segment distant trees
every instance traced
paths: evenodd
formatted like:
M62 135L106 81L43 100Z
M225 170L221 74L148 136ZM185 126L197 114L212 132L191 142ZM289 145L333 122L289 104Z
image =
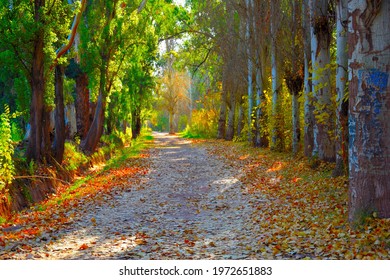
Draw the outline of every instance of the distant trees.
M11 113L17 110L21 112L19 128L22 134L28 133L26 138L27 160L42 164L61 163L64 150L66 131L64 112L65 103L74 103L76 108L77 134L81 141L80 148L89 155L95 151L103 134L123 129L129 124L133 124L133 138L139 134L142 123L141 112L152 102L150 97L154 89L153 72L157 62L158 37L166 37L175 32L178 21L185 18L186 14L174 4L159 0L125 2L121 1L55 1L51 0L21 1L2 1L0 11L0 57L2 74L0 78L0 105L9 104ZM75 79L76 88L64 93L64 86L71 79ZM173 15L169 21L161 18L168 15ZM122 120L119 125L117 120L119 116ZM55 120L53 124L51 115Z
M162 77L160 81L158 90L157 94L160 99L160 105L162 109L167 111L169 116L169 133L173 135L176 131L174 121L175 116L178 112L180 108L188 108L189 100L190 81L188 75L184 72L176 71L173 67L174 58L172 53L174 50L174 46L172 40L166 40L167 64Z

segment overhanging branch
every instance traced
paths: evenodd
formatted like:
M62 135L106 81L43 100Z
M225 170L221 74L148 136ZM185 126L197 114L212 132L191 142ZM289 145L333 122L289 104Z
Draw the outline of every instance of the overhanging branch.
M55 59L53 64L50 68L51 71L57 64L58 63L58 59L68 51L73 44L81 18L82 15L86 7L87 0L81 0L81 8L78 14L74 18L70 34L68 38L68 43L60 48L57 52L56 59Z

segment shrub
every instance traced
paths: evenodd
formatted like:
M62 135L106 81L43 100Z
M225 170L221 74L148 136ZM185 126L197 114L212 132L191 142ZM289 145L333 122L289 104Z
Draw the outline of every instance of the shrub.
M13 117L10 113L10 109L6 104L4 112L0 116L0 190L4 188L8 184L12 182L15 170L12 158L14 153L14 147L12 139L11 121L9 120Z
M79 167L87 163L88 159L86 155L85 155L80 151L78 149L75 144L70 142L66 142L65 144L64 159L63 164L66 170L71 171L77 170Z

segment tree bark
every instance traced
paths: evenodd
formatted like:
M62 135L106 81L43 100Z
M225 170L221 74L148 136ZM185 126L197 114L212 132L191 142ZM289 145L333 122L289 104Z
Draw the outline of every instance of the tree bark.
M335 143L336 155L336 166L333 172L333 176L341 176L347 174L346 169L348 165L348 102L345 98L346 92L346 84L348 77L347 69L348 67L347 42L348 22L348 0L338 0L337 3L336 13L337 47L336 64L337 62L336 86L337 98L336 121L336 139Z
M221 102L220 113L219 117L218 126L217 139L223 139L225 138L226 128L226 119L227 101L227 94L226 89L223 89L222 91Z
M349 218L350 222L359 222L363 218L375 211L379 217L390 218L390 92L389 76L390 66L390 23L389 19L390 9L390 1L361 1L353 0L348 2L349 18L349 33L348 37L349 51L349 108L350 112L349 117Z
M303 34L304 54L304 152L305 156L310 157L312 156L314 143L313 129L314 121L312 98L311 94L312 90L312 86L310 70L311 60L311 40L310 29L309 4L309 0L303 0L302 13Z
M239 102L238 112L237 129L237 136L240 137L242 136L242 132L244 125L244 116L243 101ZM241 97L240 99L242 99Z
M63 159L65 144L65 123L64 100L63 92L64 78L64 67L58 64L55 69L55 106L56 104L55 113L55 129L54 133L55 133L54 137L53 150L54 157L58 164L61 164Z
M34 41L33 56L31 71L31 78L30 82L32 93L32 97L30 113L30 124L31 128L28 146L27 149L27 157L28 161L33 160L39 163L43 161L45 157L43 153L43 128L42 124L44 111L44 97L45 87L44 64L44 33L43 29L39 29L36 33L36 37ZM34 20L36 24L40 24L42 20L41 8L45 5L45 0L34 0Z
M230 94L230 103L228 107L229 107L228 118L227 129L225 139L229 141L233 140L234 136L234 132L235 124L234 126L235 118L235 110L236 104L235 99L235 93L231 91Z
M275 1L271 1L271 65L272 87L272 114L273 122L271 136L271 148L276 151L284 151L283 119L281 104L281 100L282 83L280 75L280 62L278 58L278 53L277 40L279 28L278 25L278 19L277 19L279 8L280 2L277 0L273 0Z
M90 125L89 110L90 112L89 97L88 80L88 76L86 73L82 73L76 77L76 101L75 106L76 110L76 114L77 132L81 140L84 140L88 132Z
M106 103L106 98L107 94L106 89L106 79L108 63L107 59L103 59L107 56L103 55L102 63L100 71L99 94L94 116L93 120L89 129L86 137L81 143L81 149L87 154L92 154L96 149L101 137L103 133Z
M253 144L254 140L254 136L252 132L253 130L253 103L254 99L253 92L253 72L252 49L252 20L252 0L246 0L246 7L247 11L246 18L246 33L245 37L246 41L247 68L248 73L247 74L247 82L248 104L247 118L248 128L248 141Z
M137 139L139 136L141 132L141 114L140 114L141 109L137 106L137 107L133 109L132 114L132 139Z
M169 134L175 134L174 119L174 114L171 110L169 113Z
M315 119L313 130L314 134L314 139L313 156L317 156L321 160L333 162L335 159L335 150L334 141L332 136L334 128L333 120L334 115L332 108L330 85L330 70L328 66L330 62L330 44L332 28L331 25L331 20L328 16L328 0L311 0L311 42L312 54L313 84L313 99L316 110Z

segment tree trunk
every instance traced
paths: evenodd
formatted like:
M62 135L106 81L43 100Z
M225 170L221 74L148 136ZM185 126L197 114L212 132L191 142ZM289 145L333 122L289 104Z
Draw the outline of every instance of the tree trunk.
M220 113L219 117L218 126L217 139L223 139L225 138L226 128L226 118L227 100L227 94L226 89L223 89L222 91L221 102Z
M252 134L253 126L253 102L254 98L253 93L253 72L252 49L251 51L252 43L251 37L252 17L251 18L252 11L252 0L246 0L247 17L246 20L246 44L247 66L247 81L248 103L247 119L248 127L248 141L253 144L253 132Z
M263 119L263 113L262 106L264 101L263 90L263 83L261 69L260 60L257 55L256 72L256 105L255 126L255 144L254 142L255 147L264 147L264 142L262 138L262 127L266 124L262 121Z
M299 150L300 136L300 129L299 110L299 104L298 99L299 95L297 94L293 94L292 99L292 115L293 133L293 137L292 150L295 155Z
M44 31L41 29L36 32L36 37L34 41L33 57L32 58L31 78L30 82L32 93L32 97L30 113L30 124L31 128L28 146L27 149L27 157L28 161L33 160L39 163L43 161L45 156L43 154L43 129L42 125L44 110L44 97L45 87L44 64ZM34 0L34 20L36 24L40 24L42 20L41 9L45 4L45 0Z
M348 78L347 69L348 65L347 48L348 16L348 0L337 0L336 16L337 42L337 54L336 59L337 65L336 84L337 98L336 121L336 139L335 143L336 155L336 166L333 172L333 176L341 176L346 174L347 163L348 159L347 153L348 141L348 102L345 98L346 90L346 83Z
M237 136L240 137L242 136L242 132L244 125L244 116L243 101L239 102L238 114L237 127ZM242 99L241 97L240 99Z
M313 113L314 109L313 107L311 94L312 90L312 86L310 70L311 60L311 40L310 29L309 4L309 0L303 0L302 11L303 38L304 50L304 152L305 156L310 157L312 156L314 143L313 133L314 117Z
M278 59L277 37L279 27L278 26L278 20L277 18L280 4L278 0L275 0L271 2L271 65L272 87L272 115L273 121L271 141L271 149L278 151L283 151L284 149L283 121L283 116L281 104L281 100L282 83L280 75L280 63Z
M330 62L330 44L332 29L331 24L331 20L328 16L328 0L311 0L311 46L312 50L313 88L314 93L313 96L314 105L316 109L315 119L313 131L314 131L314 139L313 156L318 156L319 159L327 161L335 161L335 152L334 141L332 135L334 128L333 119L334 121L334 115L332 108L330 85L330 70L328 66Z
M105 98L101 92L98 97L98 99L95 111L93 120L89 129L86 137L81 143L81 149L87 154L92 154L96 149L103 133L104 118L105 110Z
M53 147L53 151L54 157L58 164L61 164L63 159L65 144L65 123L64 100L63 92L64 78L64 67L58 64L55 68L55 106L56 104L55 113L55 132Z
M169 134L175 134L174 119L174 114L171 110L169 113Z
M234 131L235 125L234 127L235 117L235 98L235 94L234 92L230 92L230 102L229 106L228 119L226 135L225 139L229 141L233 140L234 136Z
M367 215L376 212L379 217L390 218L390 92L389 78L390 64L390 23L389 19L390 9L390 1L360 1L354 0L348 2L349 16L349 34L348 38L349 50L349 111L349 175L350 179L349 188L349 218L351 222L358 222Z
M87 73L82 73L76 77L76 101L75 105L76 109L76 114L77 132L81 140L84 140L88 132L90 125L89 110L90 112L89 100L88 77Z
M296 1L291 1L292 11L290 25L291 29L291 35L290 39L291 47L291 69L287 68L286 73L286 83L292 96L292 150L294 154L298 153L299 149L300 139L300 126L299 109L300 105L298 99L303 86L303 82L304 78L301 76L301 69L302 65L301 56L301 51L296 43L299 39L297 38L298 34L298 25L301 14L299 9L301 8Z
M140 111L141 111L139 107L137 105L137 107L133 109L132 114L132 139L137 139L141 132L141 116Z
M87 154L92 154L96 149L101 137L103 133L106 103L106 98L107 94L106 89L106 78L108 63L106 59L102 59L102 63L100 71L100 75L99 92L98 99L95 111L94 117L89 130L83 142L82 140L81 146L82 150Z

